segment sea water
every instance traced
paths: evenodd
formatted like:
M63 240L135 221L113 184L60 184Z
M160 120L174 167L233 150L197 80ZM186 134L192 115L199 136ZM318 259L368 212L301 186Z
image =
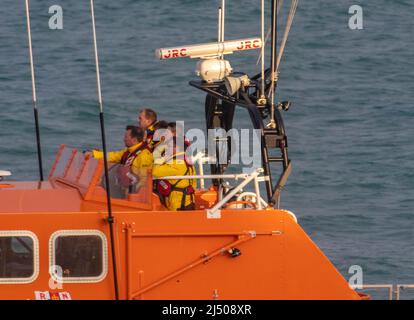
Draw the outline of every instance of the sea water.
M414 58L413 25L414 5L413 1L301 0L296 15L281 63L277 99L293 101L293 106L284 115L293 170L282 196L282 206L296 213L300 224L346 278L351 278L350 267L356 265L362 267L364 283L414 283L414 141ZM204 94L187 84L194 76L196 60L157 61L153 55L156 48L217 41L217 1L175 0L152 1L134 0L95 0L95 8L108 148L115 149L123 147L122 137L125 124L135 124L138 110L146 106L156 109L161 119L185 121L186 128L204 128ZM47 173L60 143L82 149L100 147L100 137L89 1L69 0L31 1L32 35L44 166ZM36 180L38 175L24 1L2 0L0 8L0 170L12 170L14 180ZM225 40L260 36L260 0L227 0ZM251 75L260 72L257 50L228 56L235 71L243 71ZM49 29L49 8L53 5L61 5L63 14L63 29ZM363 10L363 29L351 30L348 23L351 16L348 9L353 5L360 5ZM236 114L235 125L240 128L250 128L250 121L246 112L240 109ZM408 290L402 293L402 298L414 298ZM288 10L286 4L281 11L285 17ZM372 295L387 298L385 292Z

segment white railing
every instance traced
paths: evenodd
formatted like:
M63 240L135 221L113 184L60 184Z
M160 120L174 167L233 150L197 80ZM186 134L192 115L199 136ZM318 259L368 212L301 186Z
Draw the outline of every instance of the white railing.
M198 170L199 174L203 176L204 175L204 171L203 164L205 164L209 162L210 161L210 157L204 152L198 152L197 155L192 158L192 162L195 163L197 162L198 164ZM203 189L205 188L205 181L203 177L201 180L200 178L200 188Z
M261 210L263 209L262 204L262 199L260 195L260 189L258 184L257 177L264 171L263 168L258 168L253 172L245 177L245 180L232 190L222 199L214 206L210 209L207 210L207 218L220 218L220 210L223 206L249 183L254 180L254 184L256 196L256 209Z
M396 292L395 290L396 296L396 300L399 300L400 298L400 291L404 290L405 289L414 289L414 284L399 284L397 285L396 286Z
M354 287L354 289L358 290L375 289L386 289L388 290L388 294L389 300L393 300L393 285L391 284L373 284L371 285L362 285L361 287L357 288Z
M245 191L247 192L242 192L241 194L237 196L237 201L242 201L246 199L252 199L252 201L256 199L257 197L256 193L252 192L249 192ZM262 197L260 200L262 204L263 207L267 207L268 205L268 204ZM256 179L257 181L260 179Z
M369 284L365 285L362 285L360 288L352 287L357 290L376 289L387 289L388 291L388 296L389 300L394 300L394 293L395 295L395 300L400 300L400 294L402 290L407 289L414 289L414 284L399 284L395 285L395 291L394 289L394 285L392 284Z
M220 210L225 204L239 192L248 184L253 181L255 190L255 196L256 200L255 204L257 210L262 210L265 203L267 206L267 202L262 198L260 194L259 181L263 179L258 178L260 174L264 172L263 168L258 168L249 174L232 174L210 175L196 175L174 176L157 177L153 177L154 180L180 180L184 179L193 180L216 179L232 179L237 180L244 179L239 185L234 188L219 201L216 205L209 209L207 209L207 217L212 219L221 217Z

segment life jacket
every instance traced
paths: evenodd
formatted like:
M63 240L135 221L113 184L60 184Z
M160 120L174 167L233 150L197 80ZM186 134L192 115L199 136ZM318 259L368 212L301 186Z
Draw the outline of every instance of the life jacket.
M155 186L154 185L155 192L159 195L161 203L165 206L166 204L166 199L173 191L182 192L181 207L177 210L195 210L195 191L192 185L193 180L189 178L189 183L188 187L180 188L176 186L184 179L177 180L173 185L167 180L161 179L156 181ZM184 155L184 162L186 166L186 170L184 176L188 175L192 166L186 157ZM191 196L191 201L190 205L185 206L186 198L187 196ZM172 159L176 160L176 154Z
M119 184L123 187L127 188L133 184L137 183L137 179L131 172L131 167L136 158L144 149L149 149L146 143L142 142L142 143L138 148L131 152L128 150L125 151L121 158L120 165L117 169L117 176Z
M190 147L191 143L189 139L185 136L184 137L184 151L187 151L187 148Z
M146 130L146 143L150 149L150 151L152 151L154 147L153 136L154 138L155 129L155 125L158 123L156 122L155 122L149 126Z

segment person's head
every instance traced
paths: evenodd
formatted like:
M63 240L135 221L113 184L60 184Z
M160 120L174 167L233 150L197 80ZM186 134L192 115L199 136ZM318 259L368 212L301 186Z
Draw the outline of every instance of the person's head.
M145 108L139 112L138 119L139 127L145 130L150 126L157 121L157 115L155 111L151 109L147 108Z
M186 161L187 157L185 153L185 148L184 150L182 145L181 147L179 142L178 144L176 137L173 136L173 137L160 146L163 146L164 148L162 151L162 156L166 161L166 163L173 163L175 160L177 164L184 163L181 161Z
M144 137L144 130L141 128L137 126L132 125L128 125L126 128L124 136L124 142L126 147L130 147L143 141Z
M175 137L176 135L176 122L169 122L168 124L168 128Z
M184 135L184 131L183 124L182 122L172 122L168 123L168 128L172 133L175 137L180 137Z
M184 146L180 145L177 140L178 140L177 137L174 136L172 140L172 145L174 154L181 153L185 151Z
M157 122L154 126L154 130L163 129L168 129L169 125L167 121L161 120Z

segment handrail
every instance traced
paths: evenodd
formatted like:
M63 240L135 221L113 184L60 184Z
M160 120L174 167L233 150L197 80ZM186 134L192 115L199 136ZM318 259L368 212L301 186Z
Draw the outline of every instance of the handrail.
M391 284L366 284L368 285L363 285L359 287L351 286L354 289L360 290L369 289L388 289L389 296L389 300L393 300L393 285Z
M224 205L243 188L252 181L255 181L255 186L257 186L257 180L258 175L264 171L263 168L257 168L254 172L249 175L245 180L232 190L221 200L212 208L207 210L207 217L211 219L216 219L221 217L220 210L222 207ZM258 210L262 210L262 205L261 200L260 191L258 187L256 187L255 190L256 191L257 207Z
M153 177L153 180L162 180L160 179L167 180L172 180L191 179L195 179L199 180L204 179L220 179L218 178L227 179L235 179L235 180L248 178L251 175L247 174L226 174L218 175L220 174L216 175L184 175L157 177Z
M228 244L206 253L200 257L183 267L166 275L144 287L140 288L137 292L128 293L130 299L135 299L144 293L153 289L174 278L175 277L180 275L220 255L232 248L243 243L256 238L256 232L250 231L243 234L237 234L237 239L232 242Z
M365 284L359 287L355 286L351 286L352 288L357 290L372 289L388 289L389 295L389 300L393 300L394 298L394 292L395 294L395 300L400 300L400 291L404 289L414 289L414 284L396 284L395 287L396 288L394 291L394 285L392 284Z
M209 162L210 161L210 157L206 153L205 151L200 151L193 157L192 158L192 162L194 163L198 163L198 170L200 174L200 175L204 175L204 170L203 165ZM204 179L200 179L200 188L203 189L205 188L205 181Z
M251 192L245 191L247 192L243 192L237 197L237 201L244 201L242 200L246 197L256 197L256 193L255 192ZM263 207L267 207L268 205L268 203L262 198L259 199L263 206ZM258 180L257 178L256 181Z
M208 179L234 179L236 180L241 179L245 180L233 189L211 209L207 209L207 218L220 218L220 210L226 203L249 183L254 180L254 189L255 189L257 209L262 211L263 207L261 199L258 177L260 174L264 172L263 168L258 168L250 174L232 174L210 175L195 175L175 176L153 177L154 180L172 180L191 179L195 180Z
M414 289L414 284L399 284L397 285L396 286L396 300L399 300L400 298L400 290L407 289Z

